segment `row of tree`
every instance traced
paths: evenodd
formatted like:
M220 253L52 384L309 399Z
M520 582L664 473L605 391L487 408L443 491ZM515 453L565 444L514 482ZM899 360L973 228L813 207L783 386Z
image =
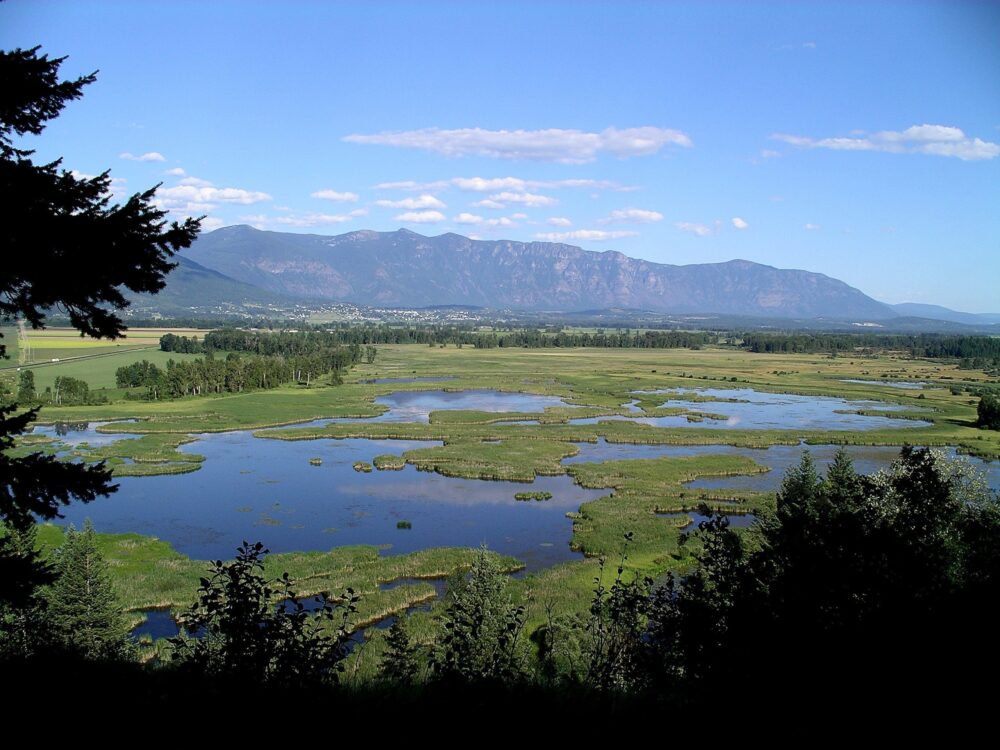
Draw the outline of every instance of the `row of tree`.
M43 403L66 406L73 405L86 405L107 403L106 395L91 391L88 383L84 380L67 376L56 376L52 386L47 386L41 394L36 390L34 372L28 369L22 369L18 374L16 397L16 402L23 404Z
M179 336L171 333L166 334L160 338L160 350L166 352L214 354L224 352L250 353L265 356L279 356L290 357L320 354L337 359L346 364L358 363L364 355L374 361L374 347L370 346L364 351L361 343L354 341L343 341L343 337L336 332L318 330L310 331L262 331L246 329L225 328L210 331L200 340L194 337Z
M988 368L1000 365L1000 340L995 337L946 334L809 333L736 332L664 330L597 329L593 332L566 330L559 326L483 330L471 325L462 326L433 324L410 326L385 324L290 331L272 331L226 328L208 332L202 340L169 334L161 338L161 350L189 353L240 351L268 354L304 353L339 345L356 347L379 344L399 344L466 345L481 348L561 348L584 347L619 348L691 348L709 345L740 346L753 353L872 353L886 351L904 352L913 357L960 359L965 367Z
M275 388L290 382L312 385L321 377L329 375L330 384L342 384L342 372L355 363L348 358L351 353L343 347L310 354L288 356L274 355L266 356L230 354L224 359L217 359L210 354L204 358L178 361L168 360L165 370L146 360L119 368L116 372L116 384L121 388L145 388L148 399L173 398L224 393L236 393Z
M903 335L864 333L768 333L751 332L742 335L743 346L746 350L757 353L845 353L861 351L903 351L914 357L931 358L964 359L969 362L991 363L1000 361L1000 338L989 336L954 335L948 334L921 334Z

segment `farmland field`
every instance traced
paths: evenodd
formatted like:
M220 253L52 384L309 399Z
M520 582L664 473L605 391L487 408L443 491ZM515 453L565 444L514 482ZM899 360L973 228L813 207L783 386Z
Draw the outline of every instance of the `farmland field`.
M168 359L189 359L192 355L159 352L159 340L165 333L201 338L207 331L192 329L164 329L142 328L130 329L126 338L114 340L85 338L72 329L52 328L41 330L26 329L26 342L19 341L17 328L7 327L2 330L10 359L0 362L0 372L9 374L21 367L26 366L35 372L36 389L40 391L52 386L56 376L66 376L84 380L94 389L115 387L115 372L119 367L146 359L163 368Z

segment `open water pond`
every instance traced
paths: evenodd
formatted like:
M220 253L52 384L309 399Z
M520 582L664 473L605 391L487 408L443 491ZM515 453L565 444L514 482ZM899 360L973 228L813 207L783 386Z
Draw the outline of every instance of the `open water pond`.
M851 401L840 398L761 392L745 388L729 389L672 389L660 391L647 391L643 393L692 394L724 400L698 401L671 398L660 406L718 415L723 419L705 418L701 421L689 421L685 415L656 417L600 417L569 420L576 424L596 423L606 419L630 420L659 427L782 430L867 430L927 426L931 423L921 420L907 420L857 414L857 410L899 411L910 407L873 401Z
M928 384L924 382L915 382L883 380L843 379L839 382L870 385L887 386L907 390L921 390Z
M178 636L180 630L170 609L152 609L143 611L146 620L132 630L133 637L137 639L145 635L149 636L154 640Z
M114 422L59 422L47 425L33 425L30 435L42 435L54 438L70 446L75 446L85 442L91 446L100 446L107 445L122 439L123 434L97 432L97 428L107 424L121 424L134 422L137 420L132 419L128 420L118 420Z
M441 444L435 441L413 441L346 439L302 442L256 439L248 431L200 435L198 440L181 448L207 457L201 470L188 474L118 479L119 492L89 504L73 503L65 509L65 522L81 526L90 517L99 532L132 532L159 537L193 559L229 559L243 540L262 540L271 551L323 550L349 544L390 545L386 553L395 554L438 546L476 547L485 542L493 550L518 557L533 571L579 556L568 549L573 523L564 514L608 492L581 488L567 476L539 477L532 483L467 480L418 471L409 465L400 471L355 472L354 462L370 463L376 455ZM548 502L516 502L515 492L548 491L554 496ZM410 521L411 529L396 528L398 521ZM321 465L310 465L311 458L320 458Z
M388 411L375 417L322 419L295 425L295 427L316 427L334 423L401 422L428 423L430 412L442 410L466 410L490 412L542 412L548 407L567 407L572 406L559 397L523 393L505 392L483 389L458 391L433 390L425 391L401 391L376 397L375 403L388 407Z

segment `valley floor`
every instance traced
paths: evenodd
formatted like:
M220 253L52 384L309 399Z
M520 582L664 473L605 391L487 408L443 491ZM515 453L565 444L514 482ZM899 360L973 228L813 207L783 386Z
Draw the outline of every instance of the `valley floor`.
M355 366L343 386L287 387L266 391L153 402L121 398L99 406L44 407L39 424L105 422L96 432L109 440L67 447L57 435L26 435L19 451L48 450L88 461L107 460L119 477L197 471L203 465L195 442L198 434L251 429L260 440L303 441L303 462L311 455L309 441L349 438L436 440L441 444L373 457L376 471L411 465L453 478L530 481L537 476L569 474L578 485L608 492L572 511L572 547L584 557L513 580L514 596L529 605L529 627L538 627L552 613L582 612L589 604L600 558L620 559L624 535L629 532L628 572L656 577L688 565L698 545L680 532L700 505L741 515L764 510L773 503L773 493L734 489L693 490L685 485L693 479L768 472L764 451L757 460L722 447L763 448L774 445L947 446L985 458L1000 458L1000 432L976 429L976 400L964 388L983 384L986 375L937 361L891 356L754 355L733 348L675 349L488 349L380 345L375 363ZM469 564L469 549L435 549L403 555L381 555L375 547L335 547L330 550L271 556L270 570L289 571L306 594L354 585L363 595L359 626L434 599L436 590L422 579L447 576ZM155 538L118 534L101 537L125 603L138 615L154 607L180 608L192 600L207 563L189 559ZM726 415L748 392L843 399L850 405L830 411L874 418L874 428L779 423L769 429L746 428ZM432 409L425 421L365 421L387 413L386 399L403 391L451 392L477 389L558 397L565 405L518 413L477 410ZM586 444L650 446L720 446L720 452L581 462L571 461ZM117 355L135 361L137 352L123 352L94 366L92 387L104 387ZM414 613L415 632L429 638L436 625L434 609ZM354 670L362 677L382 645L377 632L365 648L374 655L355 658ZM63 532L50 526L41 537L47 547L58 545ZM516 560L504 560L509 571L521 567ZM356 419L304 425L334 418Z

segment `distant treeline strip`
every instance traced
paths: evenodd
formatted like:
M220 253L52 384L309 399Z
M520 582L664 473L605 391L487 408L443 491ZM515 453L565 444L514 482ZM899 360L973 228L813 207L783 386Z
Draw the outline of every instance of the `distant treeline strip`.
M487 332L450 326L399 327L386 325L292 332L264 332L240 329L220 329L206 334L203 341L167 334L161 338L161 350L200 353L211 351L245 351L266 354L303 353L334 346L358 347L379 344L469 345L478 348L537 348L560 347L653 348L682 348L720 343L720 337L717 333L676 331L633 331L626 329L614 332L579 333L556 330L531 329Z
M744 349L757 353L824 353L853 352L860 349L905 351L913 357L994 360L1000 360L1000 337L936 334L893 335L889 334L816 334L770 333L749 333L742 336Z
M694 348L709 345L739 346L754 353L848 353L860 351L903 351L915 357L962 359L978 367L1000 360L1000 338L987 336L928 334L738 332L616 329L591 332L566 331L556 327L482 331L478 328L447 325L341 325L289 332L225 328L207 333L203 341L169 334L161 338L161 350L194 353L226 351L243 351L266 355L304 354L338 346L359 348L380 344L466 345L478 348L564 348L587 347L622 348Z

